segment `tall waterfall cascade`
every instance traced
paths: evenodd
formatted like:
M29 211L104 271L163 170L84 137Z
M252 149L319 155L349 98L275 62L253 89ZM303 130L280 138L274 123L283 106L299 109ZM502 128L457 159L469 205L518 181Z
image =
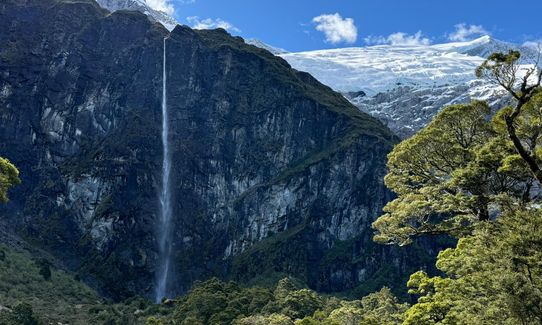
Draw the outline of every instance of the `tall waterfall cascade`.
M163 66L162 89L162 132L161 136L163 148L162 175L162 181L159 199L160 205L159 217L156 232L158 242L159 256L158 265L156 273L155 300L158 304L164 298L169 297L168 285L170 284L173 274L171 263L172 244L171 241L173 227L172 222L171 192L170 187L171 161L171 156L169 144L169 124L167 100L166 45L166 38L163 39Z

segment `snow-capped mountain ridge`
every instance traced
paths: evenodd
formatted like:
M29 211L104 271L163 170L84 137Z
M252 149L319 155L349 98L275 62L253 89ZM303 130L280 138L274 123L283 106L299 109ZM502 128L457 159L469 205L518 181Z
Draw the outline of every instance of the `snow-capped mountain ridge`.
M299 70L308 72L321 82L340 92L362 110L380 119L401 137L408 137L427 124L437 112L447 105L467 102L473 99L487 100L493 107L498 108L507 103L509 99L498 86L476 78L474 71L490 54L496 51L505 51L511 48L519 50L527 57L536 57L535 49L495 40L487 35L471 41L429 45L381 45L365 47L355 47L292 53L269 45L257 39L250 39L245 42L264 49L287 60L291 66ZM112 11L123 9L140 11L148 15L150 19L161 23L171 31L178 23L166 13L152 9L145 0L96 0L103 7Z
M96 0L100 6L111 11L124 10L128 10L139 11L147 15L151 20L162 23L167 29L171 31L178 23L175 19L166 13L162 11L156 10L149 6L145 0Z
M448 84L454 84L471 81L475 78L474 71L485 59L481 54L491 53L499 47L506 47L505 43L496 41L489 37L485 36L469 42L428 45L411 45L407 46L383 45L364 47L356 47L282 54L281 56L289 62L296 69L309 72L323 83L341 92L363 91L370 95L389 90L399 85L424 86L440 86Z
M277 55L290 53L284 49L273 46L263 42L257 39L251 38L253 39L249 39L245 40L246 43L267 50L273 54Z
M518 45L513 43L501 41L493 38L487 35L486 35L471 41L448 43L434 45L434 47L447 51L453 51L464 54L486 58L493 53L498 52L505 52L511 49L518 50L522 53L524 62L525 63L533 63L531 61L536 58L537 54L536 49L522 45Z
M527 57L535 56L532 49L496 40L487 35L471 41L431 45L383 45L364 47L356 47L283 54L280 55L298 70L309 72L321 82L342 93L353 103L366 112L382 120L395 132L402 137L408 137L427 124L437 112L447 105L467 102L473 99L486 100L496 108L500 107L509 101L507 97L499 87L487 81L476 78L475 70L492 52L516 49Z

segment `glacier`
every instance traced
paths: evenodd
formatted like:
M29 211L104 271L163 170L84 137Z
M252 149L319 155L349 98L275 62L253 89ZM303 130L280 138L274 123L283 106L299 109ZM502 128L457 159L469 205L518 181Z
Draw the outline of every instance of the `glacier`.
M296 69L310 73L321 82L340 92L360 109L378 118L398 135L403 138L409 137L422 128L444 107L448 105L468 102L475 99L487 101L495 110L508 104L510 100L505 91L498 86L486 80L480 80L475 75L475 70L492 52L518 49L525 57L517 77L521 77L525 70L532 67L530 60L534 60L537 56L533 49L496 40L487 35L471 41L430 45L383 45L333 49L279 54Z

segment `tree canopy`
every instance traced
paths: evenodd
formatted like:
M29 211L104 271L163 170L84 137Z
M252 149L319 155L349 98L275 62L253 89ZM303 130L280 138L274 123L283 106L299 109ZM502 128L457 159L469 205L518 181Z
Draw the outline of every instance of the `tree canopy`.
M457 246L440 252L436 265L443 275L430 277L424 270L414 273L407 284L411 294L419 296L418 301L405 312L403 324L542 324L542 211L541 207L542 155L542 91L540 87L542 71L537 65L523 66L519 64L520 53L516 51L492 54L476 71L477 75L493 81L503 87L514 100L514 104L493 113L485 102L475 101L469 104L455 105L444 108L425 129L396 146L389 156L386 184L397 193L397 198L384 207L385 214L374 222L375 240L386 243L408 244L417 236L428 234L450 234L458 238Z
M505 210L514 208L531 200L530 193L534 179L516 153L512 144L503 132L500 117L508 108L492 119L490 109L486 103L477 101L468 104L454 105L446 108L434 118L431 123L417 134L397 145L389 155L388 160L389 173L385 178L386 185L398 195L396 199L387 204L384 209L385 214L372 224L376 230L375 241L388 243L409 244L414 237L426 234L448 233L459 236L469 230L475 222L487 220ZM522 129L521 136L527 138L541 129L530 129L526 124ZM527 121L531 112L525 111L521 119Z
M418 303L412 306L405 315L405 325L416 324L540 324L542 320L542 216L538 210L524 210L502 216L495 222L481 224L472 234L459 240L456 248L444 250L439 254L437 266L446 276L429 277L423 270L412 275L408 284L411 293L420 296Z
M383 215L373 223L376 241L385 243L408 244L415 237L428 234L449 234L459 237L469 233L477 222L492 219L508 211L538 203L541 197L536 189L540 188L542 153L542 92L540 88L541 70L534 66L523 68L523 77L518 79L522 67L518 62L520 54L511 50L508 54L494 53L476 71L477 75L494 81L510 93L516 104L502 109L495 114L485 102L475 101L468 104L453 105L445 108L435 116L431 123L412 137L398 144L388 156L388 174L385 179L386 185L397 194L397 198L386 205Z

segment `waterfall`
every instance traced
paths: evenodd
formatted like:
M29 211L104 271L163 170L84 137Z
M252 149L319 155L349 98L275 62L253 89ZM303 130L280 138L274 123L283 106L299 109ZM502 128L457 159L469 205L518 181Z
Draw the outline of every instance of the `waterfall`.
M163 149L162 174L162 181L159 199L160 205L159 218L157 226L157 231L159 254L159 262L156 274L155 300L158 304L164 298L168 297L168 282L171 280L172 272L170 264L171 260L172 245L171 241L172 233L172 214L170 185L171 159L169 144L169 123L167 101L167 92L166 88L167 84L166 67L166 38L163 39L163 66L162 89L162 136L161 134Z

